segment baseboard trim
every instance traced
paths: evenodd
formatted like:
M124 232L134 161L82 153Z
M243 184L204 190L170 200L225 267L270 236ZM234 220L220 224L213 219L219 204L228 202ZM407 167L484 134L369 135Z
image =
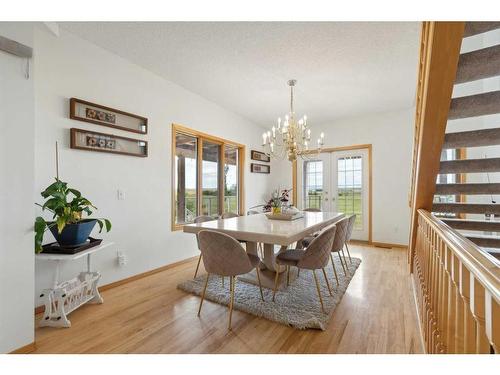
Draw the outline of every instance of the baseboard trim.
M378 242L372 242L372 245L376 247L387 248L394 248L407 249L408 247L407 245L401 244L390 243Z
M9 354L28 354L34 352L36 348L35 343L36 342L33 342L29 344L9 352Z
M368 241L358 240L349 240L350 243L364 246L368 246L384 248L394 248L407 249L409 245L391 243L379 242L372 241L372 242Z
M151 270L138 274L132 276L118 281L103 285L98 288L100 292L108 290L122 285L134 281L153 275L157 273L165 271L172 268L183 264L188 263L198 258L198 256L195 256L176 262ZM45 310L45 306L43 305L35 308L35 315L42 314Z

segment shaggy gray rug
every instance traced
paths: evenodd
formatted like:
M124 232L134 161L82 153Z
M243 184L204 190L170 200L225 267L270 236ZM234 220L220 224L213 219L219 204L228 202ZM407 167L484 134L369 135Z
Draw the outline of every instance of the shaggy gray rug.
M352 258L352 264L347 260L350 272L345 277L342 269L339 258L335 255L335 264L340 284L337 286L330 262L326 268L327 276L334 296L330 296L321 270L316 271L320 284L321 292L326 313L322 313L312 272L308 270L301 270L300 275L290 286L283 290L277 290L275 302L272 302L272 290L263 287L265 303L261 299L258 286L242 281L236 281L234 308L273 321L300 329L311 328L325 330L332 314L337 305L340 301L361 261L357 258ZM227 306L229 302L229 282L227 277L223 287L219 276L214 275L209 278L205 299ZM181 290L200 296L206 279L206 273L192 280L185 281L177 286Z

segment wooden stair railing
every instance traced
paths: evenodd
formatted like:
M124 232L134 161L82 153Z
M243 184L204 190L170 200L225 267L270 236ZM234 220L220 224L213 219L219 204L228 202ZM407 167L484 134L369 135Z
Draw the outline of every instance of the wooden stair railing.
M413 277L418 313L425 345L426 353L500 353L500 262L487 253L482 251L470 241L425 210L418 210L418 226L415 252Z
M453 84L498 75L499 67L494 63L500 59L500 51L497 46L460 55L460 49L463 37L480 34L500 27L499 22L424 22L422 28L420 60L417 88L412 180L409 200L411 209L410 247L408 253L409 267L413 277L416 301L426 353L500 353L500 237L492 236L487 232L499 232L500 221L473 220L465 214L500 215L500 204L491 203L433 202L434 194L447 195L471 195L500 194L500 183L467 183L461 178L450 184L436 183L438 174L455 174L460 177L468 173L500 172L500 158L441 161L441 150L500 145L500 129L481 129L445 135L447 120L500 113L500 91L491 92L452 99ZM475 231L480 230L487 233L464 237L458 230ZM482 250L479 246L497 248L490 252ZM433 216L430 212L442 213L442 219ZM485 61L492 62L494 66L481 66Z

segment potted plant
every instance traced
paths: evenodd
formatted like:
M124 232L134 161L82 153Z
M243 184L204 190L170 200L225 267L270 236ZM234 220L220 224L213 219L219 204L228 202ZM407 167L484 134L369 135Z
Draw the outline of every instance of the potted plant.
M281 211L281 202L279 198L277 197L273 197L271 200L272 213L275 214L279 214Z
M47 229L51 231L59 245L63 247L72 247L84 244L87 240L96 223L98 223L100 228L99 233L105 228L108 233L111 229L111 223L108 219L96 218L87 218L92 214L92 209L97 209L88 199L84 198L78 190L68 187L68 184L56 178L56 182L47 187L40 195L47 200L43 205L37 204L44 210L48 210L53 213L53 221L47 221L41 217L36 217L34 226L35 234L35 252L39 254L42 250L42 243L44 234ZM84 212L88 217L83 219Z
M272 192L271 197L263 207L263 212L271 212L271 210L273 214L281 213L283 207L288 208L290 204L289 201L290 200L289 195L292 189L285 189L283 190L277 189Z

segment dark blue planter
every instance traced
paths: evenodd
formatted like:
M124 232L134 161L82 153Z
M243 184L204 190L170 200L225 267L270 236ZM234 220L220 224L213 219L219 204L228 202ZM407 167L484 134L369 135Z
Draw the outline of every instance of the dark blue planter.
M89 237L96 223L96 220L86 220L80 222L76 224L69 224L64 227L63 231L59 234L57 229L57 225L51 226L50 229L56 240L60 246L65 247L77 246L85 243Z

